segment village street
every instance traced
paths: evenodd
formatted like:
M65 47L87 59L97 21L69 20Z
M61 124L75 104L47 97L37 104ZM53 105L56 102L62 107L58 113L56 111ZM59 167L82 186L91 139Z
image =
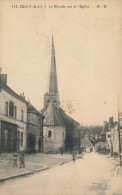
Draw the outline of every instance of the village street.
M45 195L43 194L48 195L48 194L55 195L73 195L71 194L80 195L88 195L86 194L95 195L112 195L111 186L111 180L112 180L115 169L116 161L108 158L106 156L94 153L86 153L81 159L77 159L75 162L71 161L69 163L59 166L57 166L53 168L40 173L37 173L33 175L26 177L8 181L4 183L0 184L0 194L3 195Z

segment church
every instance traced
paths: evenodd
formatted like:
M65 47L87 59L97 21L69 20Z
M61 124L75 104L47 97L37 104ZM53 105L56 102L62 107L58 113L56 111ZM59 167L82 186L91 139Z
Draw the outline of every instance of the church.
M56 67L56 62L55 49L53 35L52 37L52 42L51 61L50 77L49 88L49 92L45 93L44 98L44 106L41 112L44 118L43 123L43 152L46 153L58 153L62 149L66 151L72 150L75 145L75 138L74 140L75 135L74 135L76 128L77 130L80 124L65 113L65 112L60 106L60 98L58 90L57 74Z

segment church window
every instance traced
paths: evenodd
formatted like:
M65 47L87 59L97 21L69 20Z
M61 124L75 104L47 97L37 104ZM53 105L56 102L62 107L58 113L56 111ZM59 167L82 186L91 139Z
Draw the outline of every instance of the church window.
M49 130L48 132L48 136L50 139L52 132L51 134L51 130Z
M50 100L47 100L47 102L50 102Z
M56 100L54 100L54 103L56 103Z

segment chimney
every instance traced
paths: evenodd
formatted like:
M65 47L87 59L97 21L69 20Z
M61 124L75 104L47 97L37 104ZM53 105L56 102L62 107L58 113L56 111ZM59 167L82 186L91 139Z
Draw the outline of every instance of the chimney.
M114 122L113 117L109 117L109 127L110 131L111 129L114 125Z
M0 82L5 85L7 85L7 74L2 74L2 68L0 66Z
M113 125L113 117L109 117L109 124Z
M21 94L20 92L20 96L25 100L25 96L23 91Z

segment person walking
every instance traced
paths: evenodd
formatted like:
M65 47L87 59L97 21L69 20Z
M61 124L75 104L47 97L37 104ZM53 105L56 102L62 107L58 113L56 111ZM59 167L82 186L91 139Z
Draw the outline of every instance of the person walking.
M21 167L25 168L25 157L24 152L21 152L20 155L19 159L20 161L20 168L23 168Z
M74 150L73 149L72 156L74 162L76 158L75 159L76 155L76 154Z
M17 167L17 161L18 157L17 153L14 153L13 158L14 163L14 167Z

